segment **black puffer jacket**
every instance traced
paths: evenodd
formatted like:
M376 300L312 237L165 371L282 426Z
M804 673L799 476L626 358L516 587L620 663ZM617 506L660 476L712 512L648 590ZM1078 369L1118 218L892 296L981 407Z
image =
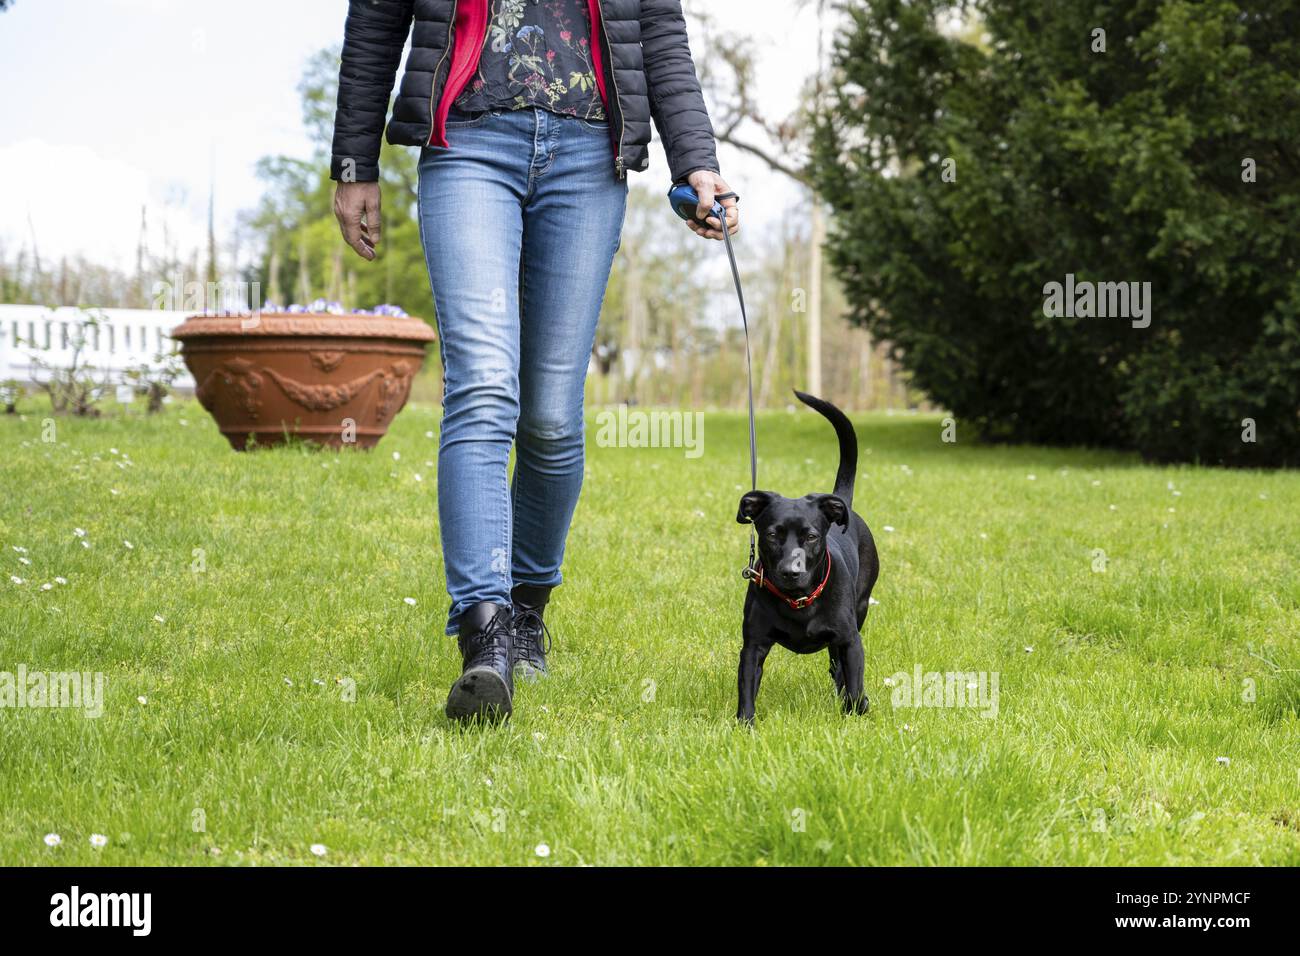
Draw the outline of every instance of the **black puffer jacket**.
M340 73L331 170L333 180L376 181L380 144L394 79L408 31L413 44L387 129L390 144L446 146L445 120L450 104L473 75L488 27L488 0L350 0ZM653 120L665 145L673 180L679 181L698 169L718 170L713 133L693 63L679 0L587 0L592 28L591 44L598 86L610 117L612 170L622 178L626 169L645 170Z

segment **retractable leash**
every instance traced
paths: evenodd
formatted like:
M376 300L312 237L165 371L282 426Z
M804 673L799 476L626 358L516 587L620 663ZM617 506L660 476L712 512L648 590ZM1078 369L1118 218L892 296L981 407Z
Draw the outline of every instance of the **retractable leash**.
M751 491L757 490L757 462L750 337L745 304L739 273L727 225L726 211L720 200L735 198L739 203L739 196L733 192L716 194L711 213L721 224L724 240L739 304L744 332L746 354ZM691 221L706 228L712 228L707 221L696 216L699 202L699 196L689 184L681 183L671 187L668 193L669 200L675 213L684 220ZM756 534L751 522L749 552L749 560L741 575L748 580L756 580L762 585L761 573L756 570Z

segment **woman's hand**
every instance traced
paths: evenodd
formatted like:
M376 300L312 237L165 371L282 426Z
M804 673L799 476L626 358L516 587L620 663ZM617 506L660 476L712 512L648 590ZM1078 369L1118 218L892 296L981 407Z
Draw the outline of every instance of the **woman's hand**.
M374 260L381 235L382 226L380 206L381 194L378 182L338 182L334 199L334 211L345 240L363 259Z
M699 203L696 214L700 219L706 219L712 228L706 228L690 220L685 221L689 228L699 236L719 240L723 239L722 224L716 216L711 215L715 195L732 191L720 175L710 170L698 170L688 176L688 182L699 197ZM739 214L736 197L721 200L726 214L728 233L735 236L739 227Z

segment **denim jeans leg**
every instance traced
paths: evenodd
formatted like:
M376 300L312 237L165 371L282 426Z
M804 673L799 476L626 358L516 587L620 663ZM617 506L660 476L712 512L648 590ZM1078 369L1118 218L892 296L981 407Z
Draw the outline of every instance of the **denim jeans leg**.
M450 149L427 149L422 152L418 190L420 228L435 303L445 378L438 465L438 501L442 549L449 597L447 634L457 634L459 616L471 605L487 600L508 605L511 586L511 509L508 482L509 457L519 414L519 270L523 228L521 203L527 183L527 159L531 136L523 135L522 117L492 116L471 128L449 128Z
M514 520L512 570L513 582L549 586L560 584L565 542L584 477L584 387L600 311L624 219L627 186L613 175L608 125L543 114L555 149L544 169L534 171L532 188L524 207L521 273L520 406L512 491Z

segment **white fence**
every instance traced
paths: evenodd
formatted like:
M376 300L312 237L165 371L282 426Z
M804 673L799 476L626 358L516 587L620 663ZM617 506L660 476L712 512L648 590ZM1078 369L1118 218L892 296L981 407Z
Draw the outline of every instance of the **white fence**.
M40 367L68 368L72 361L75 341L89 312L101 320L97 327L87 329L81 360L82 364L91 368L96 379L105 379L114 384L122 384L126 370L143 366L160 367L159 356L173 352L177 346L168 334L190 314L186 312L140 309L102 309L49 308L40 306L0 304L0 383L12 379L25 384L37 384L49 374ZM193 389L195 383L186 369L173 382L176 388Z

